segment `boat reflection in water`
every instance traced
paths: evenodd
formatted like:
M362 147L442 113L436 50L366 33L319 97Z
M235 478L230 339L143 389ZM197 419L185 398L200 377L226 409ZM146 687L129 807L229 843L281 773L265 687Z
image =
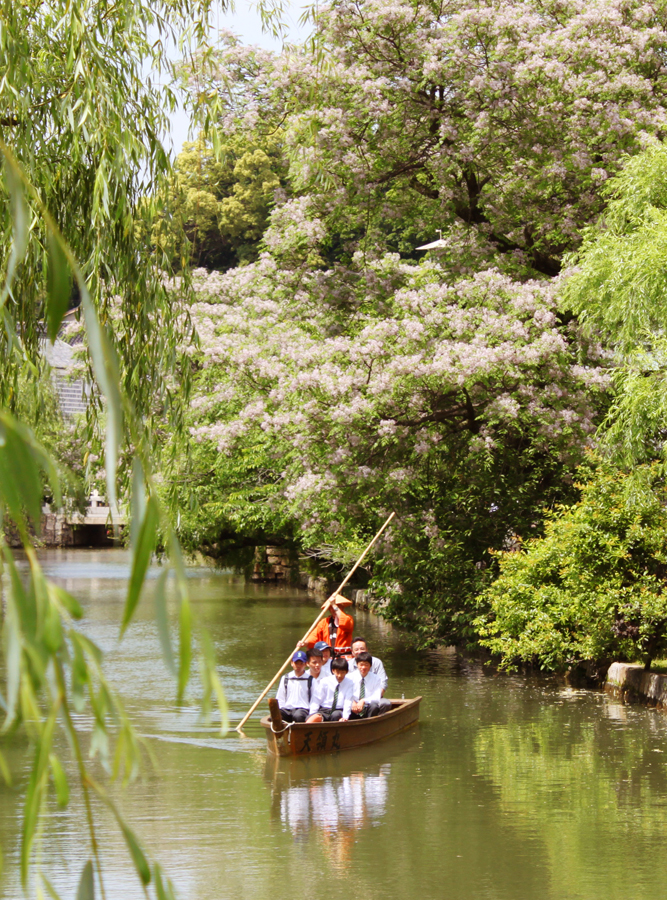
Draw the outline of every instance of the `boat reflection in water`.
M268 757L264 774L272 793L272 818L286 831L291 833L295 842L303 844L314 838L320 843L331 864L336 868L345 868L349 865L357 834L361 830L381 824L386 812L391 782L392 760L398 754L418 748L420 741L416 730L412 733L400 735L386 743L343 754L296 759Z

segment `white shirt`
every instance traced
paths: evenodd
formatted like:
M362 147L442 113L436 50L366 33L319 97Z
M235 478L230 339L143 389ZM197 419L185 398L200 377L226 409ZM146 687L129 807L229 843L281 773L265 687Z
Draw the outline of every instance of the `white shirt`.
M321 676L328 676L332 674L331 666L332 660L331 658L324 663L321 668Z
M372 657L371 672L379 677L381 681L382 690L386 690L388 682L388 678L382 661L376 657ZM351 670L350 674L357 669L357 665L356 658L353 657L347 661Z
M379 701L382 696L382 685L380 677L370 670L365 678L365 694L364 699L365 703L369 703L373 701ZM360 700L360 690L362 678L359 670L355 668L349 677L354 686L354 691L353 698L356 703Z
M281 678L276 696L280 707L287 710L300 709L308 709L310 705L310 698L308 694L313 695L315 682L307 671L302 676L298 677L293 673L286 675Z
M349 719L351 708L354 687L350 678L346 676L340 683L333 674L323 679L321 677L314 682L310 707L310 715L318 712L320 708L329 709L333 708L333 700L335 689L339 688L337 698L336 709L342 709L344 719Z

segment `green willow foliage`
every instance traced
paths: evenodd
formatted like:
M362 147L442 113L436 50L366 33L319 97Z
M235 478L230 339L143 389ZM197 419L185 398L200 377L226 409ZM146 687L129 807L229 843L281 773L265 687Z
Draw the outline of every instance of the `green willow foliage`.
M121 703L104 677L102 651L72 622L82 614L77 601L45 578L33 546L45 492L59 502L61 478L54 461L19 417L25 410L19 387L40 368L39 343L58 334L66 310L79 303L94 390L88 439L104 432L107 491L111 508L118 507L117 485L131 482L131 574L120 633L131 623L159 532L170 555L156 586L156 616L166 661L175 675L181 700L191 672L192 623L181 549L157 495L152 467L158 424L166 422L177 432L190 368L182 364L180 347L192 338L184 304L166 294L164 264L139 239L155 210L137 200L169 174L169 163L159 139L175 96L145 76L147 67L164 75L169 66L163 41L176 34L205 39L209 2L168 1L55 3L0 3L0 152L4 203L0 203L0 569L2 644L0 659L0 774L8 783L13 776L2 754L2 742L24 734L33 748L34 762L25 797L21 858L24 889L29 887L33 845L46 795L53 789L60 804L67 804L70 791L53 739L63 729L74 755L90 833L90 860L83 869L77 897L105 896L101 849L94 830L93 795L110 807L116 817L141 884L160 900L174 896L171 885L157 863L152 865L85 760L89 750L113 774L133 775L140 763L139 743ZM226 707L209 640L201 636L204 712L215 693L226 728ZM179 607L178 649L173 648L166 611L166 593L172 576ZM6 524L19 530L28 566L18 565L5 537ZM85 710L93 719L92 735L82 729L73 716ZM46 875L40 871L35 890L56 895Z
M173 401L174 385L154 377L168 365L178 371L176 340L189 334L187 317L179 324L165 295L159 263L135 246L137 199L169 166L159 138L175 102L174 94L145 78L144 67L166 70L163 43L174 27L192 27L192 16L206 17L207 0L193 7L177 1L142 4L94 2L43 5L35 3L3 4L0 34L0 64L5 75L0 86L0 133L73 251L103 321L115 317L111 339L120 357L123 386L144 411L178 407ZM30 239L21 266L13 273L14 283L6 302L1 350L3 357L16 351L12 322L19 328L21 351L35 358L48 271L46 230L29 196ZM12 404L17 367L9 365L0 368L0 403ZM0 214L3 256L10 246L11 216L6 191ZM62 303L76 302L63 285ZM197 28L201 37L205 21L202 17ZM148 32L156 33L157 43L148 40Z
M607 417L605 435L607 445L626 464L647 461L664 456L667 430L667 245L667 146L655 140L639 155L628 160L620 173L605 184L606 211L597 224L585 231L582 248L569 261L577 266L564 282L563 303L614 351L615 401Z
M491 611L476 621L482 644L500 657L503 667L512 668L519 664L535 665L549 671L561 671L586 661L595 661L602 672L613 659L643 661L648 668L652 659L667 651L667 594L664 587L667 574L667 491L658 466L643 466L629 476L606 463L599 463L582 470L581 499L571 507L561 507L547 517L544 537L526 541L519 552L499 553L500 575L481 598Z

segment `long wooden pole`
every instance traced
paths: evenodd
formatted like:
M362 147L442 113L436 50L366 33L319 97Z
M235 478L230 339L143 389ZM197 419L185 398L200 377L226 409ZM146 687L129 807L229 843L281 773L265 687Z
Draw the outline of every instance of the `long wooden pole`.
M326 601L322 610L299 643L305 642L308 636L326 614L335 599L346 585L365 557L394 517L396 513L392 512L379 531L365 549L346 577L336 590ZM293 650L273 678L238 725L235 730L240 733L243 726L292 660Z

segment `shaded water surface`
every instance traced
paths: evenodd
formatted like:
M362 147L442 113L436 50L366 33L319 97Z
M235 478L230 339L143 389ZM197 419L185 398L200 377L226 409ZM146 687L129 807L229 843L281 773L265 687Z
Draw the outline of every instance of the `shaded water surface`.
M107 674L123 696L156 760L156 769L147 764L142 778L117 794L124 812L145 843L170 872L182 900L286 900L302 894L460 900L575 900L654 899L664 895L663 849L667 840L667 716L652 711L625 708L602 695L523 678L495 677L479 668L463 666L447 653L416 654L404 646L399 635L368 614L356 613L357 627L388 668L391 696L423 696L420 726L389 741L334 757L289 761L268 761L258 724L249 726L246 738L218 736L215 728L198 721L196 691L183 709L173 706L174 688L161 662L149 591L133 627L119 644L118 628L128 570L125 552L76 550L44 553L45 569L84 603L86 630L107 652ZM233 576L192 568L189 581L197 615L214 637L233 718L237 722L316 614L316 604L298 591L246 585ZM73 898L80 871L89 851L79 800L64 811L49 805L41 865L64 897ZM143 897L120 837L104 811L97 810L109 900ZM19 898L19 803L15 792L0 785L0 834L5 856L5 872L0 878L0 898ZM11 762L26 774L31 760L25 744L9 744Z

